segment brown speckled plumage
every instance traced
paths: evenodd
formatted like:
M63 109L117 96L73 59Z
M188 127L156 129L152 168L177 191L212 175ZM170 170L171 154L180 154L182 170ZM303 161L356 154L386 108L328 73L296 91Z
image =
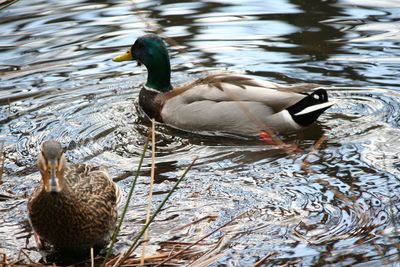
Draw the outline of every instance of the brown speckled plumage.
M42 174L42 182L37 186L29 200L28 204L29 216L33 229L41 239L53 245L55 249L68 252L81 251L92 247L99 248L107 245L114 229L117 218L117 203L120 197L120 192L117 185L109 178L107 169L103 167L92 166L83 164L62 167L56 164L57 170L61 170L57 174L60 187L59 192L52 192L47 189L45 185L46 181L44 177L47 170L49 173L51 159L47 158L52 156L45 150L57 150L57 143L53 142L53 148L45 147L46 142L42 147L42 151L39 157L39 168ZM61 160L60 165L65 164ZM41 165L41 162L46 163Z

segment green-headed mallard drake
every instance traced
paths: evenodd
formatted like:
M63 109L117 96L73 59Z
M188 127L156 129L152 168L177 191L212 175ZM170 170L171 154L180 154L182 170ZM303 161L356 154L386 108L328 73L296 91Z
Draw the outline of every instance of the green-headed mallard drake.
M46 141L42 145L38 158L38 167L41 173L42 181L35 189L28 203L29 217L39 248L42 241L50 243L57 251L68 252L76 252L85 250L92 247L98 249L107 245L114 230L117 217L117 204L122 196L119 187L110 179L107 168L80 164L66 167L66 160L60 143L53 141Z
M149 34L137 39L129 51L112 59L116 61L137 60L139 64L144 64L148 72L147 82L141 90L139 96L139 104L147 115L159 121L176 128L187 131L196 132L224 132L236 134L253 135L260 133L265 125L278 132L288 132L298 130L311 124L328 108L334 103L328 102L327 92L323 89L317 89L319 85L309 85L287 86L242 75L222 73L209 75L185 86L173 88L170 82L171 71L168 51L162 40L157 35Z

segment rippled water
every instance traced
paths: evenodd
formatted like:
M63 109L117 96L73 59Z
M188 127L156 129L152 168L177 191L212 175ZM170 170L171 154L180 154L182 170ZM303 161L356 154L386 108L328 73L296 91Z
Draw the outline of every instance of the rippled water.
M5 165L0 187L1 194L10 197L0 197L0 251L12 256L24 247L32 259L37 260L41 257L34 249L34 242L29 230L26 208L27 197L40 179L36 166L37 149L43 140L56 139L62 142L70 162L84 162L107 165L124 190L128 191L150 124L135 108L139 87L146 78L146 70L131 63L114 63L110 59L145 32L162 28L164 37L171 37L177 43L169 45L174 85L188 82L206 73L222 70L242 73L282 83L319 83L327 86L331 97L340 101L322 116L318 124L299 134L281 137L288 142L297 144L301 150L294 157L257 139L242 140L224 137L207 137L181 132L161 125L157 125L157 152L155 201L159 202L196 155L199 160L151 228L148 254L157 253L158 243L165 240L194 241L243 212L252 212L207 239L218 255L213 265L250 266L270 254L265 263L269 266L288 264L307 266L357 265L364 266L399 263L399 204L400 74L400 2L392 0L371 0L321 1L317 0L189 1L33 1L18 2L0 11L0 141L4 142ZM144 221L150 173L150 159L148 156L115 253L125 250ZM173 230L208 215L217 215L215 219L198 223L179 230ZM314 145L325 133L327 137L318 150L308 156ZM301 170L301 165L306 158L309 162L310 171Z

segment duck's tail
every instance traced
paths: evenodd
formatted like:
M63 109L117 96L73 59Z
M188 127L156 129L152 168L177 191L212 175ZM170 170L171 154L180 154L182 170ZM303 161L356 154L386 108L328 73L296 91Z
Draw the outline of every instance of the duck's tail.
M287 109L294 121L302 126L307 126L315 122L318 118L323 112L334 104L334 102L328 100L328 96L326 90L322 89L319 89L308 95L298 102Z

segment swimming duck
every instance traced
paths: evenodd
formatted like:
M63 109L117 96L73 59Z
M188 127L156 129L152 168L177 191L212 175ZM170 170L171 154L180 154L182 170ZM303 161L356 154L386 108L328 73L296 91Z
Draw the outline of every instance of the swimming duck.
M139 93L139 105L148 116L175 128L192 132L222 132L245 135L256 135L267 128L281 133L299 130L310 125L327 109L334 103L329 102L327 92L318 85L307 85L287 86L243 75L224 73L208 75L188 85L173 88L170 81L171 73L170 63L167 49L161 38L154 34L149 34L138 38L128 51L112 59L117 62L128 60L136 60L139 65L144 64L148 72L147 81Z
M42 144L38 159L38 166L42 178L41 182L35 189L28 202L29 219L35 234L35 239L39 248L46 242L54 246L55 251L66 252L80 252L89 248L100 249L107 245L114 230L117 217L117 205L122 195L120 189L111 179L106 168L82 164L67 166L61 145L55 141L47 141Z

